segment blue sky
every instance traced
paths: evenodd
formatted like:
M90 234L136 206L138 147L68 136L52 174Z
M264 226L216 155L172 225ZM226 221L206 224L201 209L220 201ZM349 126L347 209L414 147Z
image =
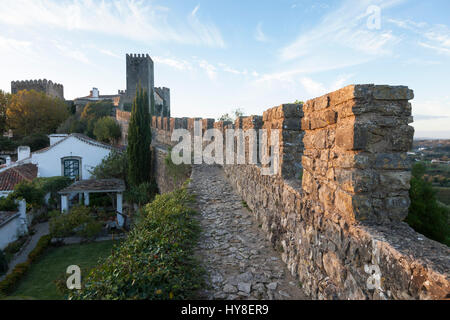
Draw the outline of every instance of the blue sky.
M125 88L125 53L150 53L155 63L155 85L171 87L172 116L187 116L216 117L235 108L242 108L248 114L260 114L268 108L283 103L310 99L350 84L365 83L407 85L416 93L412 102L415 121L416 137L450 137L450 0L358 0L323 1L301 0L229 0L107 1L81 0L2 0L0 15L0 89L10 91L10 80L47 78L64 85L66 100L87 95L92 87L98 87L101 94L111 94ZM379 8L380 26L373 25L375 16L373 8Z

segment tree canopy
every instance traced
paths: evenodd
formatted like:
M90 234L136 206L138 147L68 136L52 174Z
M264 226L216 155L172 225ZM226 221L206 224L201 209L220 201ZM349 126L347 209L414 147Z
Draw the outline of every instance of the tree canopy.
M128 144L127 149L128 165L128 180L130 184L136 186L146 182L150 182L151 174L150 176L151 159L150 148L151 140L150 117L149 102L148 93L140 87L136 92L136 97L133 103L128 130Z
M107 143L114 144L118 142L121 137L121 129L120 125L114 118L110 117L103 117L98 119L94 127L93 133L97 140Z
M33 90L22 90L16 94L12 95L6 111L7 121L8 127L13 130L15 135L24 136L41 133L44 134L54 133L59 125L69 116L68 108L64 101Z

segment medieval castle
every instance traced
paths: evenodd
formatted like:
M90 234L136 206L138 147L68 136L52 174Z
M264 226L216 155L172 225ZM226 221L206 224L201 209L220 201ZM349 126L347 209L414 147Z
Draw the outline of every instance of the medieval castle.
M36 80L14 81L11 82L11 93L14 94L22 90L33 90L44 93L50 96L58 98L64 101L64 92L63 85L55 83L45 80Z
M164 117L170 117L170 89L165 87L154 87L154 64L151 58L148 54L126 54L126 90L118 90L118 94L108 95L100 95L98 88L93 88L88 96L76 98L73 102L79 111L89 102L105 100L110 101L121 110L131 110L131 106L135 96L137 87L140 86L149 93L149 104L151 107L151 96L153 95L155 103L155 109L152 115ZM16 93L22 90L35 90L60 99L64 100L64 92L63 85L44 80L37 80L15 81L11 81L11 93Z

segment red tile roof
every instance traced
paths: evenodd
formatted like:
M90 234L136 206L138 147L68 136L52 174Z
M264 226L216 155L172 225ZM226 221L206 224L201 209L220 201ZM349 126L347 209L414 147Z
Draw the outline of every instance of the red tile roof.
M13 190L15 185L22 181L30 181L37 177L37 173L38 169L35 164L25 164L13 167L4 171L0 173L0 191L9 191Z

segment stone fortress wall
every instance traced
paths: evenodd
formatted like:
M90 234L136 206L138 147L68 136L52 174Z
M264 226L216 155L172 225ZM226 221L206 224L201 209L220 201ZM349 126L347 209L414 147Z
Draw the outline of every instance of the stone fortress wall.
M408 193L411 167L406 154L412 144L414 129L408 124L412 122L410 101L413 97L413 91L403 86L351 85L303 104L285 104L265 111L262 116L239 117L233 125L212 119L152 117L153 143L161 150L176 143L170 140L173 129L181 128L193 131L195 120L202 120L203 129L216 128L223 132L228 128L282 130L279 136L280 156L278 175L263 175L259 164L224 165L224 171L259 223L293 275L297 276L305 292L315 299L442 299L450 296L450 249L417 233L402 221L407 215L410 202ZM157 157L155 167L158 176L158 168L163 166L162 157ZM158 177L158 183L164 184L164 177Z
M14 94L22 90L33 90L44 93L50 96L58 98L64 101L64 89L62 84L54 83L50 80L42 79L44 80L36 80L14 81L11 82L11 93Z

